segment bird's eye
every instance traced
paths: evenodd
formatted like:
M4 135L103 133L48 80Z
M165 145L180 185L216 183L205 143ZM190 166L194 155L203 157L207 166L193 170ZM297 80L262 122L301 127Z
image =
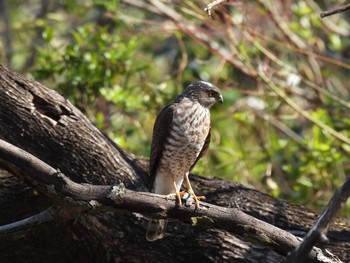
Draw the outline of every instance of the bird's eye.
M208 93L209 98L210 97L214 97L215 96L215 92L211 91Z

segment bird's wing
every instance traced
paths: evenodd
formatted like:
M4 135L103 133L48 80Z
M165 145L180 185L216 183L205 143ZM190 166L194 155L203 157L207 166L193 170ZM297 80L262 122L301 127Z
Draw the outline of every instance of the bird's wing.
M177 105L177 103L171 103L161 110L157 117L154 125L152 142L151 146L151 150L149 166L149 173L151 177L151 183L152 183L150 188L152 188L158 166L162 153L164 146L165 141L169 134L173 120L174 113Z
M195 161L192 165L190 169L190 171L192 170L200 158L202 158L206 153L209 147L210 142L211 138L211 128L210 126L208 134L206 138L203 146L200 153Z

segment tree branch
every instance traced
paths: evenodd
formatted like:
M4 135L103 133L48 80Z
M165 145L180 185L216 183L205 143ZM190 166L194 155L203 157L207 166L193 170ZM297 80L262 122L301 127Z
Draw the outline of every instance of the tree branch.
M344 12L350 9L350 4L345 4L347 5L344 5L340 7L333 10L327 11L321 13L320 16L322 18L336 14Z
M235 208L226 208L201 202L201 209L194 209L193 205L189 207L185 206L174 206L174 200L168 200L165 196L142 192L137 192L125 189L123 185L115 186L104 186L75 183L63 174L40 160L34 156L0 139L0 158L15 165L21 169L29 171L34 180L42 184L47 186L51 194L55 193L63 200L69 199L72 204L76 204L79 209L74 208L72 213L72 205L64 206L61 214L65 216L65 219L71 219L84 212L92 210L109 210L122 209L130 211L149 215L159 218L172 218L187 222L192 221L192 224L214 228L224 229L239 235L246 239L252 240L256 243L267 247L271 247L280 254L285 255L290 251L298 246L300 242L298 238L291 234L283 230L246 214ZM17 222L0 228L0 234L8 234L11 230L25 227L27 222L31 226L35 225L32 220ZM326 262L318 259L321 255L329 260L320 249L315 248L309 253L308 258L316 262ZM38 215L30 219L42 219L44 222L43 218ZM327 261L330 262L340 262L338 261ZM64 212L69 210L69 214Z
M301 244L299 245L297 249L290 254L287 258L287 263L300 263L305 262L306 256L313 246L317 244L318 241L325 242L329 242L326 234L331 224L335 218L339 210L344 204L350 196L350 178L348 178L342 186L333 196L329 202L326 208L319 217L315 224L308 233Z
M57 210L53 207L51 207L42 212L27 218L8 224L0 226L0 235L1 237L18 233L46 222L52 221L56 219L58 215Z
M208 13L209 16L211 16L211 10L216 6L221 4L226 1L227 2L229 1L227 0L216 0L212 1L212 3L209 3L204 10L204 11Z

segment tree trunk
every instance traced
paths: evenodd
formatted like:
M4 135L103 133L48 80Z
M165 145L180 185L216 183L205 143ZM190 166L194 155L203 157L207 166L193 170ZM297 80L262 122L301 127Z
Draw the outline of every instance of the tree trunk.
M194 262L282 262L284 257L271 250L249 242L223 230L199 228L174 220L170 220L165 238L155 242L147 242L144 235L148 219L142 215L125 211L86 214L67 222L55 222L47 223L17 235L0 236L1 262L169 262L184 262L190 260ZM38 83L24 78L0 66L0 138L36 156L53 167L58 169L75 182L98 184L116 184L123 182L129 189L141 191L148 190L147 159L129 154L113 143L88 121L84 115L60 95ZM218 179L211 179L192 175L191 180L197 193L205 195L208 202L222 206L238 207L244 212L299 236L304 236L316 219L316 214L306 209L231 182ZM47 190L32 180L22 171L11 169L11 173L0 169L0 225L7 224L40 212L49 207L53 202L47 194ZM345 262L350 262L350 252L348 248L350 239L350 221L338 219L329 233L330 242L326 247ZM8 169L8 165L0 159L0 166Z

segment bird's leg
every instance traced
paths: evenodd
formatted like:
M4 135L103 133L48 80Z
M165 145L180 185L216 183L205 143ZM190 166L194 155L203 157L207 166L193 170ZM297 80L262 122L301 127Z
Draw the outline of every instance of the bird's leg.
M175 195L178 201L180 207L182 205L181 194L183 195L184 194L183 192L179 192L179 189L178 191L177 186L175 180L173 183L174 185L175 191L176 192L168 195L167 194L167 198L169 198Z
M177 186L175 181L172 183L174 184L175 192L176 196L178 200L179 206L182 206L182 202L179 190L178 188L177 190Z
M185 178L188 190L188 191L193 197L195 201L195 204L196 208L199 208L199 200L205 200L205 197L203 196L196 196L194 192L190 183L188 175L190 174L188 173L186 173Z

